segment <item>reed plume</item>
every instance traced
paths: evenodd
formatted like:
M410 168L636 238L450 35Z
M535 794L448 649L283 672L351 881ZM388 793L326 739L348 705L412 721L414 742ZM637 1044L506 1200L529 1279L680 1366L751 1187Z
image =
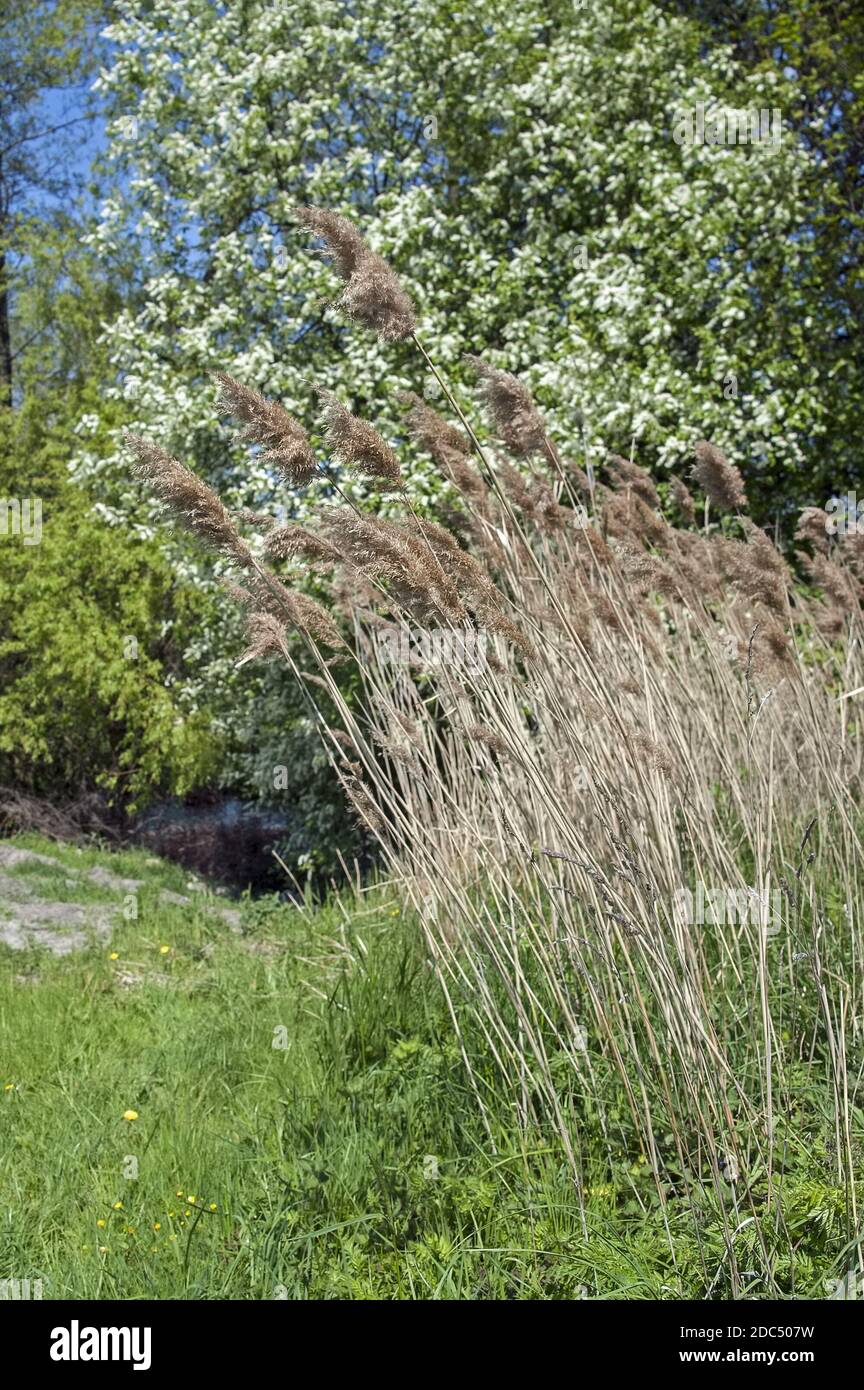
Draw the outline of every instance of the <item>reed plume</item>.
M822 509L815 506L806 507L800 514L798 525L795 535L795 540L806 541L822 552L827 552L829 537L829 518L827 513Z
M613 453L608 456L608 464L613 476L613 487L619 490L632 490L649 508L659 509L660 503L656 488L648 472L640 466L618 454Z
M286 653L284 628L272 614L261 611L254 611L247 616L247 629L248 645L235 665L239 668L251 661L264 660L277 655L284 657Z
M310 207L302 207L293 210L296 221L325 243L322 254L330 257L338 274L347 283L334 304L351 319L373 329L386 340L397 341L411 336L415 332L416 320L414 306L391 267L369 247L352 223L332 211Z
M273 574L258 566L245 577L245 589L234 595L244 607L270 616L284 629L293 628L314 642L336 650L345 650L346 644L330 613L315 600L299 590L289 588Z
M416 392L399 392L399 399L410 407L407 417L410 434L437 462L444 463L454 452L468 454L467 443L463 434L423 400Z
M308 530L295 524L286 524L270 531L265 542L265 552L273 558L290 560L301 558L312 564L327 566L331 567L340 562L342 556L336 547Z
M691 493L684 483L679 478L672 476L670 484L672 496L684 520L689 526L695 522L695 505Z
M349 412L334 394L322 388L317 389L323 403L322 415L324 420L327 443L337 460L345 466L399 488L402 484L401 468L395 453L370 424Z
M720 448L705 440L697 442L694 450L697 461L692 470L692 476L713 505L723 510L737 511L747 505L743 479L738 469L728 461Z
M545 425L528 389L515 375L492 366L476 355L468 354L465 360L471 364L480 379L482 396L494 426L507 448L516 456L526 456L543 451L546 439Z
M243 385L224 372L216 372L215 378L221 388L217 404L222 413L233 415L244 423L245 427L240 437L265 447L263 458L274 463L279 471L292 486L303 487L317 474L317 462L306 433L300 425L280 403L266 398L258 391Z
M124 442L136 458L133 467L134 475L145 481L170 512L190 531L212 548L225 554L244 567L252 561L249 549L238 533L229 513L215 493L197 475L162 448L143 437L132 433L126 433Z

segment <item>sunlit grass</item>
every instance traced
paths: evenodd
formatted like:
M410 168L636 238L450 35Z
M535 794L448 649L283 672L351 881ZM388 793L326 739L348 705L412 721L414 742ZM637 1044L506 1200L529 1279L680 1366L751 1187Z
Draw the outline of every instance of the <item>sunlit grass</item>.
M707 1186L701 1194L701 1250L689 1208L671 1182L666 1215L673 1235L673 1258L637 1139L616 1151L613 1182L600 1126L587 1114L580 1117L587 1184L588 1230L583 1232L567 1160L551 1126L519 1134L513 1108L481 1046L468 1035L472 1065L485 1089L490 1135L479 1118L446 1012L413 922L403 917L386 887L348 903L301 911L267 900L244 904L242 934L207 913L215 899L201 894L192 907L159 906L159 890L184 891L182 870L145 863L145 855L77 852L33 840L28 844L73 866L102 864L120 876L146 878L137 921L120 921L111 943L63 959L5 950L0 963L2 1214L2 1278L43 1279L44 1297L136 1299L680 1298L728 1295L720 1224ZM794 1212L800 1244L795 1274L778 1262L778 1278L791 1293L824 1295L825 1280L843 1268L843 1196L831 1179L829 1120L806 1087L801 1090L797 1148L789 1154L785 1213ZM737 1251L746 1270L747 1231Z

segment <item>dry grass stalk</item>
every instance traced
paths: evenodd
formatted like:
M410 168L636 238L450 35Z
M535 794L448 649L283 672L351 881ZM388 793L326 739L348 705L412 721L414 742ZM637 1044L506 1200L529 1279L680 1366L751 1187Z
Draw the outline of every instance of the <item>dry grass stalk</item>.
M348 707L324 664L308 679L325 685L342 717L340 775L362 821L379 836L386 861L410 902L425 898L423 925L428 952L455 1016L481 1028L493 1063L512 1082L526 1127L554 1127L569 1150L580 1202L583 1189L578 1140L583 1104L607 1126L611 1165L623 1159L608 1099L625 1107L664 1204L668 1167L690 1175L701 1201L710 1190L734 1260L740 1217L715 1157L731 1151L741 1170L763 1172L774 1202L775 1129L792 1103L787 1082L802 1060L773 1001L802 998L801 949L824 997L820 1024L837 1135L832 1164L854 1195L849 1139L848 1004L864 992L860 810L852 794L864 771L864 740L859 710L837 694L864 686L857 549L804 557L825 598L822 612L806 608L782 555L757 528L745 527L746 542L673 528L656 515L640 471L617 465L619 488L601 500L602 523L611 545L590 527L552 525L543 493L503 471L522 515L489 492L460 536L432 521L394 521L321 507L322 542L340 554L333 594L351 609L353 651L362 688L362 720ZM783 913L776 942L749 912L733 921L683 921L674 904L682 891L719 887L744 904L782 877L793 885L797 906ZM299 596L255 570L242 598L252 609L255 639L268 655L292 613L312 643L320 640ZM384 621L411 635L421 624L441 626L451 656L430 670L389 659L377 638ZM822 873L847 887L852 908L842 931L827 930L800 844L802 817L812 820ZM736 511L745 504L742 477L714 446L701 442L694 475L713 505ZM496 408L505 413L517 453L536 445L540 426L525 398L494 374ZM445 421L438 423L414 404L414 433L442 467L467 457ZM355 275L364 247L339 221L323 223L344 277ZM488 643L484 660L474 666L459 653L466 636ZM692 499L672 484L681 517L693 517ZM816 1066L817 1032L803 1043L809 1069ZM756 1250L767 1281L774 1278L768 1257ZM820 637L830 621L837 640L829 647ZM300 553L290 531L284 553Z

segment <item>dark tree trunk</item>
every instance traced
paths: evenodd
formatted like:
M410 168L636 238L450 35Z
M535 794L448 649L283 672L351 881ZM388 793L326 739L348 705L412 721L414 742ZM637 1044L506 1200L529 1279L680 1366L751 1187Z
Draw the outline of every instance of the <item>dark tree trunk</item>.
M12 406L12 358L9 313L9 297L6 276L6 256L4 251L0 248L0 408Z

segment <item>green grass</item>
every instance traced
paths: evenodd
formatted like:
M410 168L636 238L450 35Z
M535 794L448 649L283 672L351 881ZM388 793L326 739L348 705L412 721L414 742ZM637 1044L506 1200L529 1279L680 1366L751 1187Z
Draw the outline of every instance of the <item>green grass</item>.
M42 1279L45 1298L167 1299L524 1299L729 1297L715 1198L704 1189L694 1210L671 1186L666 1208L671 1248L654 1187L626 1133L610 1155L592 1115L573 1117L590 1174L585 1231L561 1144L541 1129L519 1136L513 1097L502 1091L482 1047L467 1040L485 1094L490 1135L480 1118L449 1021L414 928L385 888L303 913L270 900L242 903L242 932L234 931L210 910L223 900L197 893L188 907L161 905L159 891L184 892L187 874L137 853L80 852L24 836L15 842L60 858L75 873L99 864L122 876L145 879L134 920L120 921L112 941L62 959L4 949L0 955L0 1146L0 1278ZM800 1153L789 1155L783 1218L794 1227L795 1259L783 1264L788 1240L770 1211L761 1224L778 1249L775 1276L790 1296L825 1296L826 1280L844 1271L843 1193L834 1187L819 1097L802 1098ZM14 869L43 894L71 893L64 876L43 865ZM738 1267L759 1271L753 1228L737 1244ZM74 901L116 901L117 895L81 882ZM749 1296L766 1296L761 1276L750 1281Z

